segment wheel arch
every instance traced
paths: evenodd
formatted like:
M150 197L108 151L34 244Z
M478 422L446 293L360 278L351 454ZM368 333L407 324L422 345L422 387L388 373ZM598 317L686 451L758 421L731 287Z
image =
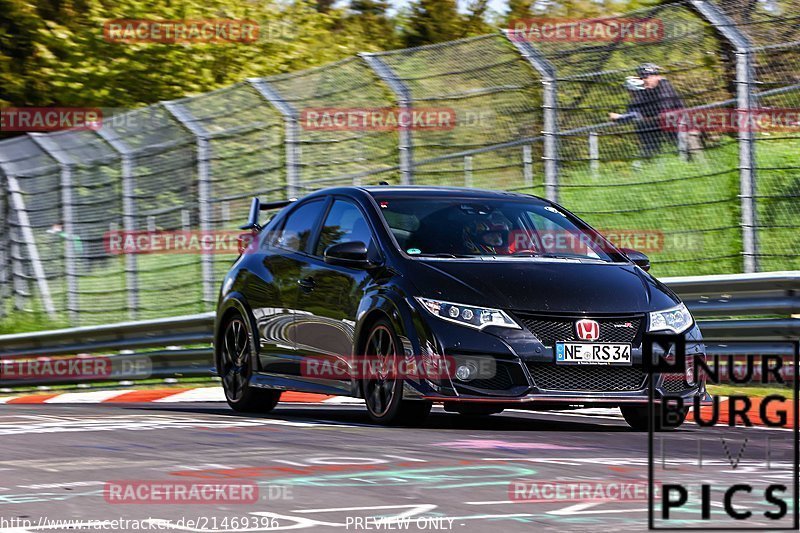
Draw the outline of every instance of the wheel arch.
M378 320L385 319L390 323L398 336L408 338L415 350L420 342L416 337L416 333L411 315L411 311L405 301L400 296L394 297L385 293L370 295L363 299L358 314L359 318L357 322L354 334L354 355L361 354L371 329Z

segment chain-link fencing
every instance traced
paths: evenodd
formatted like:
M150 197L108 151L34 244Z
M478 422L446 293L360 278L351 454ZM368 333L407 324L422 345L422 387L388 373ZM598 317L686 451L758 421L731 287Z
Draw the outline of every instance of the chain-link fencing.
M722 45L701 16L687 4L670 4L627 14L624 18L653 24L658 31L652 38L639 40L533 43L556 70L558 121L558 200L606 233L657 237L648 250L661 273L672 274L681 272L706 273L738 271L741 267L738 186L738 167L735 138L695 139L694 149L680 154L678 132L665 131L658 117L667 108L690 108L710 102L723 102L731 99L726 78L734 75L713 52ZM663 78L655 89L647 89L640 83L639 65L656 64ZM596 20L596 27L611 27L620 17Z
M191 250L185 253L132 253L113 239L120 235L232 231L245 220L250 196L280 200L327 186L376 183L466 186L527 192L556 200L629 248L643 243L658 275L800 269L800 157L800 100L800 0L736 0L719 4L697 0L673 2L615 17L587 21L596 30L626 23L657 29L654 33L625 39L591 36L546 38L529 32L541 19L490 35L411 49L361 55L307 71L249 80L214 92L127 112L106 112L100 129L28 135L0 142L0 214L0 294L6 302L0 313L19 310L47 313L54 322L74 325L182 314L212 309L221 277L237 254L234 250ZM795 118L778 128L708 127L697 120L756 110L783 110ZM398 126L397 118L415 116L408 126ZM649 64L661 78L641 70Z
M753 166L755 170L751 188L744 193L752 195L754 207L752 224L755 231L757 265L759 270L798 269L800 265L800 121L796 114L800 106L800 1L759 2L751 0L729 0L718 5L732 23L734 29L748 40L748 61L751 72L751 105L759 109L795 112L794 128L791 124L769 131L756 128L752 136Z
M10 275L4 279L6 286L2 291L11 297L4 300L4 312L8 312L13 301L13 309L19 310L24 309L46 312L53 317L59 312L61 320L68 309L66 282L65 258L70 244L65 237L63 226L59 227L63 210L62 197L62 176L60 165L37 144L32 136L23 136L4 141L0 156L0 164L3 170L4 210L3 229L6 270Z

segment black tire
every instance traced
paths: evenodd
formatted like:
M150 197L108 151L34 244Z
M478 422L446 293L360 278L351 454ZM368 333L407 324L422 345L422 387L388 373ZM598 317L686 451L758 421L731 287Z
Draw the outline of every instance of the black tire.
M632 429L639 431L648 431L649 427L649 422L650 406L643 407L635 406L621 406L620 409L625 420ZM688 413L688 408L685 408L676 424L665 425L662 420L658 409L655 410L656 417L654 426L656 431L670 431L676 429L681 426L684 422Z
M237 310L227 315L219 341L218 360L218 372L221 378L226 400L230 407L236 411L252 413L254 412L267 413L273 410L280 398L281 392L267 389L258 389L250 386L249 382L253 369L253 359L256 352L256 342L247 322Z
M390 375L385 376L377 375L361 380L361 388L370 420L377 424L388 425L416 425L422 423L428 415L432 407L432 403L428 401L402 399L404 378ZM398 369L397 360L401 355L397 349L401 344L391 324L385 320L379 320L370 328L364 348L365 355L385 360L388 368Z

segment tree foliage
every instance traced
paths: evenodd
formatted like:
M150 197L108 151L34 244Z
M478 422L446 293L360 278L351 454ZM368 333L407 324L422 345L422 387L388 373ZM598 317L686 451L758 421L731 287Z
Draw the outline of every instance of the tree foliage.
M312 0L300 0L290 3L273 0L185 0L178 2L167 0L34 0L0 0L0 105L29 106L69 105L74 106L130 107L207 91L239 81L249 76L262 76L293 71L337 60L360 51L391 48L399 45L392 23L385 15L385 2L358 2L361 12L321 4ZM131 43L109 42L104 38L103 27L106 22L117 19L176 20L232 19L256 21L259 25L259 37L254 43Z
M390 0L352 0L345 2L321 0L0 0L0 106L79 106L128 108L208 91L254 76L264 76L298 70L334 61L361 52L425 45L492 32L494 23L503 25L509 19L529 16L585 16L621 12L656 0L510 0L503 20L495 20L486 0L462 0L461 11L456 0L413 0L407 8L392 14ZM116 19L177 20L227 19L250 20L259 23L260 35L255 43L111 43L104 38L103 24Z

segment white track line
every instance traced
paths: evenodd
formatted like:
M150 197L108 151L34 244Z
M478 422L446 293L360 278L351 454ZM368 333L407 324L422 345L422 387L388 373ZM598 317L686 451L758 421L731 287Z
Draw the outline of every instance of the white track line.
M222 387L201 387L178 393L162 398L153 401L159 403L190 402L225 402L225 396Z
M105 391L78 392L70 393L64 393L49 399L43 402L49 404L72 403L99 403L105 400L119 396L125 393L125 391L113 390L109 390Z
M347 397L339 396L323 400L321 403L328 404L353 404L362 405L364 404L364 400L360 398Z

